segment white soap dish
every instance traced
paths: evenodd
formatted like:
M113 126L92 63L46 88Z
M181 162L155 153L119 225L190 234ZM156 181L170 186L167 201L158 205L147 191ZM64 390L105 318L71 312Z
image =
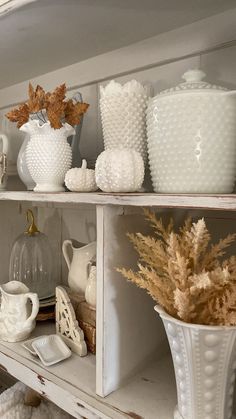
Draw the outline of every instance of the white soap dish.
M26 341L22 343L22 346L32 354L32 355L37 356L38 356L36 352L35 351L32 346L32 342L36 340L37 339L39 338L33 338L31 339ZM46 336L40 336L40 338L44 337Z
M32 347L35 352L39 357L41 361L45 366L49 366L59 362L71 356L71 352L60 336L56 335L47 335L49 336L44 336L34 339L32 343Z

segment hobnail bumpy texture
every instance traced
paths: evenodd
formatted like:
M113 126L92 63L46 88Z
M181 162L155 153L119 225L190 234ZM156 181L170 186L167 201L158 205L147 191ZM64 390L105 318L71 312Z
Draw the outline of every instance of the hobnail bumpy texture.
M26 150L26 159L28 168L31 175L36 184L35 191L48 192L52 192L63 191L64 189L63 185L66 172L70 169L72 161L72 153L71 148L67 141L67 137L65 133L59 131L61 130L55 130L51 128L48 134L42 133L32 134Z
M65 180L65 184L67 188L71 191L78 192L86 192L95 191L98 189L96 184L95 177L95 171L91 169L72 168L66 173Z
M108 94L100 98L100 105L102 126L105 150L113 148L130 148L140 153L145 162L147 159L147 145L146 122L146 112L148 100L149 99L148 95L132 92L121 91L114 94Z
M164 313L156 308L162 318L168 338L171 350L174 365L177 388L178 404L178 409L175 413L175 419L233 419L232 411L236 364L236 327L225 327L192 325L179 321Z
M166 193L233 193L236 171L236 105L235 98L224 93L209 94L205 93L189 93L156 97L150 102L147 113L147 124L149 160L154 191Z
M143 160L140 154L134 150L128 149L113 149L109 150L106 150L100 154L96 162L95 175L97 185L103 192L134 192L139 190L142 185L144 177L144 165Z

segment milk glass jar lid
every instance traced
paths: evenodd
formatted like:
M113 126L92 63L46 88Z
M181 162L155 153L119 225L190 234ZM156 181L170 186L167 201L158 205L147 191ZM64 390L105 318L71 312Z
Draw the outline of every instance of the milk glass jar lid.
M224 88L224 87L211 84L203 80L206 76L206 75L202 70L196 69L192 69L194 70L188 70L188 71L184 73L182 77L185 81L174 87L165 90L161 92L160 91L160 95L165 95L185 93L189 92L190 93L195 91L199 92L200 91L205 92L203 91L216 93L224 91L229 89Z

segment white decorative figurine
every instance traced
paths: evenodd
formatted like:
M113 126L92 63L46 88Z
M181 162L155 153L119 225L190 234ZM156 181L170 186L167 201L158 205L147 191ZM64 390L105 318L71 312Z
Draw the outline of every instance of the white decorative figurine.
M84 356L87 355L87 346L84 339L84 334L83 330L79 326L78 322L76 319L75 313L72 305L68 295L66 291L63 287L59 286L56 289L56 328L57 334L59 334L72 351L76 353L80 356Z
M99 156L96 162L95 172L96 182L100 189L105 192L133 192L137 191L141 188L144 178L144 163L140 154L134 150L130 149L110 149L102 152Z
M65 179L65 184L67 188L71 191L78 192L88 192L95 191L98 189L96 184L95 177L95 171L87 168L87 161L83 158L81 168L73 168L69 170L66 174Z

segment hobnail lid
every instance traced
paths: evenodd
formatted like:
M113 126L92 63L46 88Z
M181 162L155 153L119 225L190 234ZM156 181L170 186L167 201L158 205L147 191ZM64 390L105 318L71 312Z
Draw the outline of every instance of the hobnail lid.
M165 90L161 92L160 91L160 95L166 95L178 93L182 93L188 91L200 91L198 90L220 92L228 90L228 89L224 87L211 84L203 80L206 76L206 75L202 70L198 69L194 69L192 70L188 70L188 71L184 73L182 77L185 81L174 87Z

